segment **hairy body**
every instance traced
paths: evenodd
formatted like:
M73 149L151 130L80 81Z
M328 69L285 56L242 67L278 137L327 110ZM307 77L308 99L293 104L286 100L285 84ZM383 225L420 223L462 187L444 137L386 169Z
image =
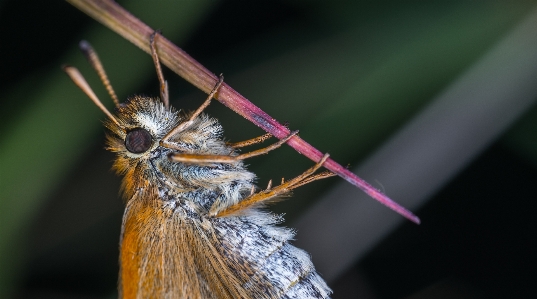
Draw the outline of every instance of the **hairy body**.
M223 129L217 121L202 114L193 119L189 126L173 135L167 137L169 146L163 147L160 141L171 131L187 119L179 116L177 112L164 106L159 99L144 97L133 97L118 108L115 121L105 122L111 133L108 139L108 149L118 154L113 168L123 176L123 191L127 204L124 216L121 243L120 297L125 298L328 298L331 291L316 272L307 253L287 243L295 235L290 229L275 226L283 220L280 216L259 210L256 206L250 206L235 213L223 217L213 216L242 201L253 193L255 175L246 170L241 160L229 163L185 163L172 161L169 157L174 154L217 155L237 156L235 149L227 145L222 138ZM136 130L143 130L151 136L147 150L140 153L128 149L143 141L133 137Z

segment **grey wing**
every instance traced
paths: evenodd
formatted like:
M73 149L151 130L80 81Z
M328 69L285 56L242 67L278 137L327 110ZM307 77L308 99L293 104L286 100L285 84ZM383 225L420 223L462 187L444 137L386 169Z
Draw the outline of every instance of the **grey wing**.
M294 231L273 225L281 221L280 217L268 213L254 212L250 215L244 216L216 218L213 224L215 234L220 244L219 248L225 256L232 270L241 282L242 286L252 298L265 298L269 299L290 298L328 298L332 292L316 271L310 258L306 252L291 245L287 242L294 236Z

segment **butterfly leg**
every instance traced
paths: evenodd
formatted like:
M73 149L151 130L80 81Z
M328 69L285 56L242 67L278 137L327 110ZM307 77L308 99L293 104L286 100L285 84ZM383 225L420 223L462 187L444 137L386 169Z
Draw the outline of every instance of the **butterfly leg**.
M273 144L263 148L246 153L235 156L221 155L202 155L179 153L175 153L169 156L172 161L186 163L196 163L200 164L209 163L232 163L243 160L249 158L261 155L266 154L271 151L280 147L290 139L298 133L298 131L293 131L286 137Z
M185 123L190 123L203 112L211 102L211 100L215 97L223 83L224 79L223 74L220 74L218 80L216 84L213 88L204 102L195 112L191 114L188 121L184 122Z
M233 143L227 143L228 146L235 148L239 148L248 146L256 144L261 143L270 138L274 136L270 133L266 133L266 134L250 139L244 141Z
M286 182L282 182L282 184L271 189L271 183L266 189L251 195L240 202L224 209L225 210L217 211L211 209L208 215L219 217L227 216L261 203L265 202L276 197L284 194L298 187L317 180L333 176L336 174L328 171L313 175L324 163L328 159L329 155L325 154L322 159L313 166L300 175Z
M261 143L270 138L274 136L270 133L266 133L266 134L250 139L244 141L233 143L227 143L227 145L233 148L240 148L256 144ZM284 126L289 129L287 121L285 124L284 122Z
M181 123L173 129L163 137L160 143L165 147L174 148L173 144L170 144L168 141L169 138L179 132L184 130L190 126L193 122L195 118L201 114L204 109L209 105L212 99L217 93L223 82L224 78L222 74L221 74L217 83L204 102L198 109L191 114L188 120Z
M160 93L161 99L164 104L166 108L169 108L169 97L167 81L165 80L163 75L161 66L156 48L155 37L161 33L157 30L152 33L150 37L150 46L151 54L156 70L158 78L160 85Z

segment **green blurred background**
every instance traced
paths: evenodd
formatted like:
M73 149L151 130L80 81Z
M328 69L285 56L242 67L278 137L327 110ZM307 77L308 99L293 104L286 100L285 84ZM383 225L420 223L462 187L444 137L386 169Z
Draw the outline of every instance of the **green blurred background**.
M288 121L291 129L300 129L301 137L343 164L358 165L478 60L537 7L537 1L147 1L133 0L118 2L189 53L214 73L224 73L227 83L279 121ZM35 1L31 4L9 0L0 2L1 61L0 158L0 298L111 298L116 293L118 242L123 204L118 195L120 179L109 170L114 156L104 151L104 129L99 121L105 118L59 69L65 63L79 67L101 99L111 107L107 94L77 48L78 40L87 39L97 50L120 98L135 94L158 95L158 84L150 57L64 1ZM368 298L489 298L532 293L530 281L535 281L535 256L531 254L536 239L535 208L533 185L537 176L537 110L529 109L432 199L416 213L429 221L419 229L407 222L331 283L335 298ZM281 148L270 155L248 161L263 186L269 179L290 178L313 164L289 148ZM286 214L289 224L340 180L332 179L299 189L292 199L278 204L273 211ZM260 135L262 131L215 101L206 111L223 122L228 140L238 141ZM166 69L172 106L192 111L206 96ZM454 213L464 196L473 203L467 214ZM445 238L457 245L449 249L440 247L437 238ZM488 221L500 221L502 230L487 231ZM477 242L475 235L490 235L490 242ZM505 198L510 189L519 192L515 198ZM487 220L479 221L481 215L488 215Z

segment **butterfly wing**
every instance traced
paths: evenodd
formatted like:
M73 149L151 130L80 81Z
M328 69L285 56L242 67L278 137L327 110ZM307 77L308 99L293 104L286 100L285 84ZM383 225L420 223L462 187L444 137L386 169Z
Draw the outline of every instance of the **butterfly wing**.
M222 298L247 298L248 296L242 285L226 263L221 253L213 243L218 241L206 232L211 231L210 224L199 219L192 219L179 210L168 206L153 192L149 194L138 193L128 202L124 213L120 260L121 265L119 286L120 292L120 298Z

